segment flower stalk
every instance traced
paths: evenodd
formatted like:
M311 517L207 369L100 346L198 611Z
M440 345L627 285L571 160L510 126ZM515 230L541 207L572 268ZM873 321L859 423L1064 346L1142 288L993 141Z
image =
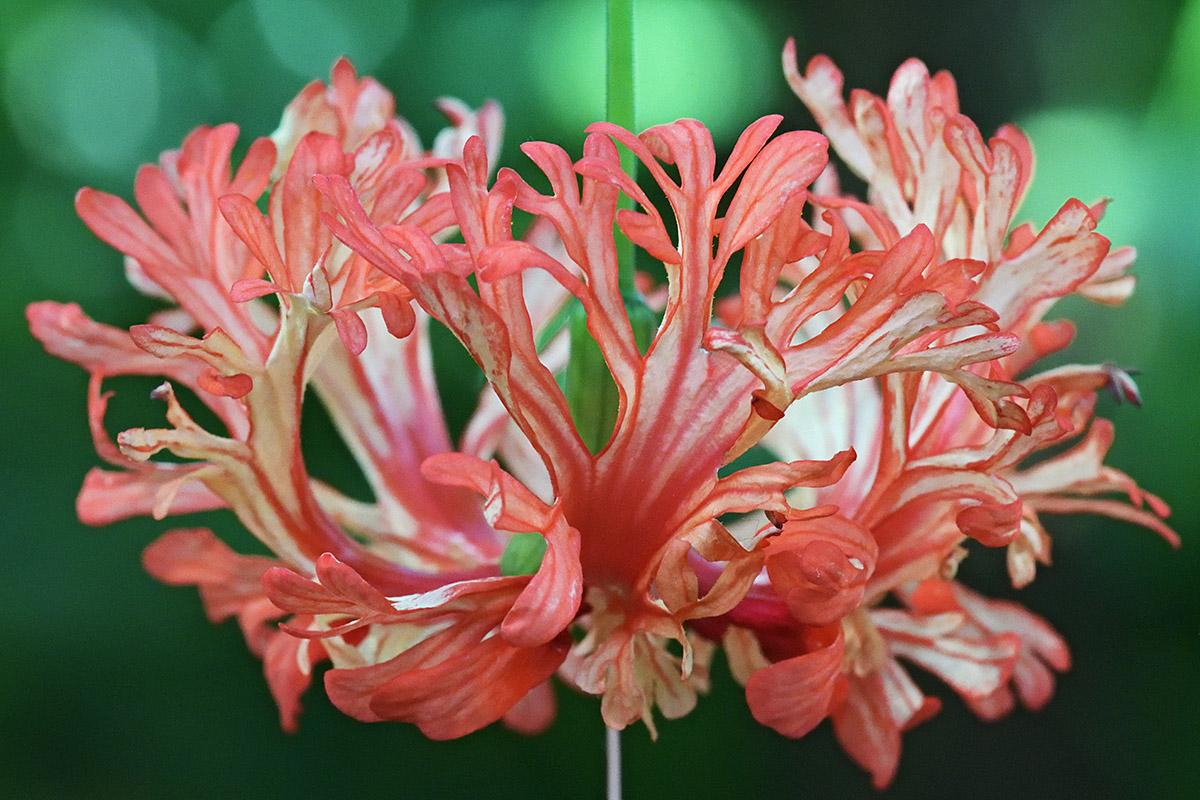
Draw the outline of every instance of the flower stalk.
M635 124L633 0L608 0L607 17L606 120L632 131L636 130ZM616 239L620 267L619 281L622 294L634 294L635 250L631 241L618 231ZM623 171L636 179L637 160L632 151L626 149L620 153L620 164ZM618 203L620 208L633 209L633 201L623 194Z
M590 451L595 454L603 449L611 436L619 408L619 394L600 348L587 330L587 316L578 302L570 304L568 325L571 344L568 366L564 376L564 389L578 432ZM633 0L609 0L607 11L606 116L608 121L635 131L633 23ZM646 307L635 286L636 249L630 239L615 224L613 234L618 266L617 280L639 349L644 353L653 337L658 321L656 315ZM637 158L631 149L620 151L620 166L625 173L636 179ZM633 199L622 193L618 200L618 209L634 209Z
M621 752L620 731L611 727L606 726L606 755L607 759L606 786L606 800L621 800L622 794L622 781Z

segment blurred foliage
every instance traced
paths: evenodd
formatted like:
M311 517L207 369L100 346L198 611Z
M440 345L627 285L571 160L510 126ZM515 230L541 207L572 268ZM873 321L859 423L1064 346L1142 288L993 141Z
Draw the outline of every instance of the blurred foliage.
M396 93L399 108L428 140L440 126L431 98L454 94L473 104L495 96L509 114L504 162L524 170L520 141L548 138L578 152L584 127L602 109L597 3L464 0L264 0L59 2L6 0L0 8L0 224L3 381L0 480L5 508L0 599L8 623L0 661L0 796L14 797L599 796L603 770L603 737L597 702L560 692L560 717L552 731L529 740L496 727L455 742L431 743L408 725L362 725L339 715L315 689L297 735L282 735L261 675L232 623L215 628L204 621L195 592L158 585L139 569L139 551L167 526L146 519L88 531L73 518L73 496L85 471L96 462L84 419L84 373L44 355L24 328L23 306L36 299L76 300L103 322L138 323L151 306L124 283L119 256L94 239L74 216L70 197L84 183L129 197L136 166L177 143L194 125L237 121L248 138L271 132L286 101L344 51ZM1200 0L1148 4L1133 0L840 3L641 0L639 110L645 124L693 114L709 122L727 148L741 126L763 113L784 112L791 127L811 125L779 74L778 49L793 34L802 55L825 51L846 71L848 85L884 92L892 70L909 55L954 72L968 113L986 130L1014 118L1031 133L1040 164L1024 214L1043 223L1067 197L1115 197L1100 232L1139 248L1139 292L1123 309L1065 303L1059 312L1077 320L1081 334L1067 357L1139 367L1145 409L1101 403L1119 431L1111 462L1172 503L1185 547L1177 554L1142 530L1104 519L1055 519L1055 565L1019 598L1059 627L1073 644L1076 665L1047 709L985 726L935 681L924 685L948 701L942 714L909 734L892 797L1200 797L1200 560L1197 556L1200 312ZM796 743L755 724L722 662L711 694L688 719L663 725L656 744L639 728L624 735L629 796L877 796L840 751L827 726ZM139 383L115 383L112 424L145 424L162 414ZM968 582L1004 595L1002 554L978 551L963 566ZM330 474L354 471L345 450L317 448L312 459ZM210 524L240 547L248 538L227 515L209 514L183 524ZM306 412L306 429L321 441L329 422Z

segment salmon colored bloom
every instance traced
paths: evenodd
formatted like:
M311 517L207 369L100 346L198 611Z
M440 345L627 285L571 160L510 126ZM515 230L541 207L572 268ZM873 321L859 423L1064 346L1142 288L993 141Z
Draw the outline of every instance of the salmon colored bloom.
M145 550L146 569L168 583L197 585L213 621L237 615L250 647L263 661L286 728L292 728L313 662L329 655L325 643L298 639L281 632L274 622L288 615L268 600L261 586L262 571L278 563L309 573L322 553L334 553L394 593L441 585L429 575L467 576L491 573L506 540L488 525L473 497L421 478L420 463L430 454L453 450L432 376L426 315L413 312L405 289L336 243L319 221L325 203L308 180L318 171L346 176L378 215L441 232L452 223L447 195L437 190L453 141L484 133L493 147L501 125L498 107L486 105L477 115L451 100L444 103L456 127L440 135L433 154L422 151L407 124L394 118L393 98L371 79L359 80L345 60L335 65L332 86L314 82L289 107L275 139L258 139L231 178L230 155L238 131L233 125L199 129L157 166L142 167L134 190L144 218L116 197L85 188L77 198L78 213L97 235L126 255L127 272L136 286L176 304L128 332L92 321L75 304L35 303L27 309L31 329L51 353L85 366L90 371L89 418L99 454L118 470L94 470L86 477L77 508L84 523L103 524L133 515L165 516L228 506L279 559L238 556L206 529L172 530ZM299 438L300 409L307 383L321 396L348 447L358 459L376 499L369 504L353 500L305 473ZM114 444L104 431L104 377L129 374L162 375L169 379L155 394L168 403L169 429L124 431ZM466 452L532 464L526 444L488 391L459 445ZM224 436L201 429L176 400L172 384L187 387L222 422ZM545 292L534 318L547 319L566 295ZM255 206L276 173L265 218ZM152 460L164 448L190 460L183 463ZM258 298L268 292L281 295L278 311ZM291 618L288 624L307 628L313 619Z
M79 517L90 524L229 507L274 556L239 556L204 528L172 530L145 550L146 569L166 583L196 585L213 621L236 616L291 730L316 662L330 660L324 688L336 707L362 721L410 721L433 739L459 737L500 719L523 732L542 729L554 715L551 675L600 700L610 728L686 715L706 688L714 642L722 641L756 718L788 736L802 736L829 715L846 750L884 786L896 771L902 731L937 712L900 663L914 663L944 678L985 718L1046 702L1070 657L1059 635L1016 604L985 599L954 581L965 538L1006 549L1014 585L1025 585L1050 555L1042 515L1086 510L1143 523L1175 542L1162 503L1103 462L1113 428L1092 416L1100 387L1136 401L1132 379L1108 365L1027 373L1039 358L1068 344L1070 323L1042 321L1056 299L1072 292L1113 303L1130 293L1132 253L1093 232L1104 208L1070 201L1041 232L1010 224L1032 171L1032 148L1012 126L987 142L959 111L953 81L912 60L900 69L886 101L858 91L843 102L840 72L820 57L801 75L789 42L784 72L827 132L775 132L782 118L767 116L746 127L720 171L708 129L689 119L635 133L605 122L591 126L579 161L549 142L522 145L550 188L546 194L507 168L492 178L503 123L498 108L439 101L451 124L426 152L383 88L342 61L289 104L275 136L254 141L236 172L230 165L236 127L202 128L135 180L138 213L115 196L84 188L76 205L87 226L124 255L131 282L174 305L127 332L91 321L77 306L38 302L27 310L32 330L50 352L89 370L88 414L98 453L117 469L92 470L78 498ZM354 500L308 474L300 444L301 407L311 387L366 475L374 500ZM452 443L433 378L430 328L439 324L459 339L489 381L460 440ZM105 433L106 376L160 374L169 427ZM629 239L666 285L638 276L652 302L624 294L618 237ZM826 153L829 142L869 188L865 201L842 194ZM590 382L615 394L612 420L579 406L577 390ZM226 429L209 432L186 412L173 386L192 391ZM665 202L657 206L621 164L618 147L632 152ZM1077 445L1030 465L1028 455L1075 438ZM514 235L514 209L533 219L521 237Z
M1121 398L1139 401L1129 376L1108 366L1073 366L1029 374L1036 360L1069 344L1074 328L1068 321L1043 321L1055 300L1073 292L1104 303L1121 302L1133 289L1131 248L1114 249L1094 231L1104 208L1069 200L1041 232L1011 223L1033 170L1032 149L1020 130L1008 125L986 144L971 121L959 114L954 84L947 72L930 76L921 62L909 60L896 73L886 100L856 90L844 104L841 73L824 57L815 57L801 75L791 42L783 54L786 74L845 162L868 185L866 202L840 194L832 171L823 176L815 204L831 210L834 229L846 224L863 247L888 246L921 225L934 232L937 260L967 258L981 266L970 298L996 311L999 330L1021 340L1016 352L986 366L988 378L1021 383L1028 430L993 429L939 382L916 374L840 386L796 404L763 443L782 458L816 458L852 445L861 456L837 485L815 490L811 502L837 505L838 515L811 522L787 522L766 553L766 577L727 618L734 626L723 633L755 718L789 736L802 736L829 713L844 749L884 787L896 773L902 732L936 713L940 703L919 691L899 659L933 672L952 686L978 715L989 720L1011 711L1017 697L1029 708L1041 708L1053 693L1054 676L1071 664L1066 644L1048 624L1015 603L984 599L953 580L966 537L989 547L1006 547L1011 581L1017 589L1032 581L1037 563L1049 564L1050 540L1040 517L1050 513L1094 512L1146 525L1177 546L1178 538L1162 521L1168 508L1103 461L1112 439L1112 424L1093 417L1097 390L1108 386ZM844 555L871 562L873 573L859 581L806 569L813 533L841 531ZM1022 464L1029 454L1076 439L1075 445L1031 466ZM784 282L801 281L806 267L797 263ZM892 596L901 608L879 605Z
M849 449L827 461L785 460L721 475L719 469L755 443L799 396L873 375L933 371L960 385L988 421L1020 428L1028 422L1008 397L1020 387L975 376L964 366L1013 352L1016 340L988 331L995 315L965 298L973 273L967 261L929 277L935 242L925 227L885 247L851 253L846 235L818 233L801 217L808 185L826 166L825 139L811 132L771 136L780 119L767 117L746 129L719 175L708 131L687 119L635 135L607 123L594 125L576 164L557 146L534 142L521 148L547 176L552 193L543 195L506 169L489 189L483 145L468 141L463 163L448 165L450 193L464 242L440 244L416 226L374 224L349 180L335 174L315 179L342 219L327 219L336 236L408 289L422 308L456 334L480 365L511 416L537 450L552 480L551 494L540 498L494 463L456 453L429 458L422 469L429 478L480 492L494 528L541 534L548 545L539 570L530 578L491 578L452 584L423 596L386 598L332 557L319 562L315 584L285 570L267 573L271 600L295 614L343 613L352 619L329 632L369 625L417 626L441 619L445 626L417 647L381 664L331 673L326 684L335 703L360 719L408 719L433 736L462 734L490 720L551 663L571 685L602 697L603 717L615 729L640 719L652 725L652 706L671 718L690 711L703 684L702 656L684 623L725 613L743 597L763 565L765 536L733 539L720 521L727 514L760 510L807 520L828 516L833 508L792 510L785 491L834 483L854 457ZM522 285L540 271L552 276L579 301L621 400L608 443L594 453L585 445L551 369L543 363L530 329ZM668 289L661 320L647 348L639 348L618 285L614 224L666 270ZM734 255L741 255L741 319L735 327L712 324L715 289ZM554 225L568 260L513 238L510 220L514 206ZM666 197L674 217L669 226L621 166L613 140L633 151ZM774 292L782 267L807 258L815 267L791 294ZM796 332L825 314L818 335L796 342ZM928 346L947 329L965 331L961 340ZM618 191L629 195L641 209L617 211ZM841 559L837 546L816 534L820 552ZM715 575L701 591L696 562ZM495 688L510 682L515 690L502 696ZM849 288L855 300L840 306Z

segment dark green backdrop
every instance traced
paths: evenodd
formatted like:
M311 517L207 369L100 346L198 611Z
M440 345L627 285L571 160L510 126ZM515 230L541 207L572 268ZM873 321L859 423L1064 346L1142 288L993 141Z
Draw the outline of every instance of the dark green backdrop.
M431 743L408 725L362 725L341 716L313 691L298 734L282 734L258 667L233 625L209 626L194 591L160 586L140 571L139 552L167 525L137 520L94 531L75 522L72 503L84 472L96 462L85 427L83 371L46 357L24 328L22 308L33 299L77 300L100 320L125 326L142 320L149 305L123 282L119 256L92 238L72 212L71 195L84 183L129 197L134 170L198 124L237 121L249 137L271 132L286 101L344 51L396 92L400 109L429 140L439 124L429 100L450 93L473 103L495 96L510 115L504 162L524 169L515 145L529 138L556 140L578 151L583 126L602 112L599 2L220 0L209 3L4 0L0 7L0 294L3 355L0 568L0 796L21 798L601 796L603 731L596 702L562 693L560 718L550 732L530 740L496 728L450 743ZM825 51L846 71L848 84L883 93L892 70L910 54L956 74L965 110L986 130L1013 119L1030 132L1040 161L1025 215L1042 223L1067 196L1116 198L1100 232L1139 249L1139 294L1121 310L1064 304L1081 326L1071 357L1140 367L1145 409L1101 403L1119 431L1111 461L1172 503L1185 547L1176 553L1148 532L1104 519L1055 520L1055 565L1019 596L1068 635L1077 662L1046 711L983 725L935 681L924 685L947 700L943 714L909 734L892 797L1200 797L1200 547L1197 543L1200 323L1200 3L1127 0L841 3L640 0L642 50L639 96L648 124L689 114L708 120L727 147L740 127L763 113L784 112L793 127L810 124L782 81L777 54L786 35L797 36L802 57ZM721 662L713 691L686 720L663 724L657 744L640 728L626 733L626 784L629 797L873 797L868 780L840 753L826 725L801 742L788 741L755 724ZM158 420L162 410L143 398L151 383L116 382L112 429ZM977 553L964 566L969 582L1005 594L1000 553ZM344 482L345 455L314 441L314 471ZM200 520L244 544L235 522L218 513ZM322 439L321 419L308 432Z

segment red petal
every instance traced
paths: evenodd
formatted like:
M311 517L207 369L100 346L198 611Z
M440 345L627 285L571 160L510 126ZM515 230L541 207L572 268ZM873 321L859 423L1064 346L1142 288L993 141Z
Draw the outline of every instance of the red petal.
M288 569L278 567L267 570L262 576L262 586L268 597L278 606L293 614L336 614L369 621L389 620L400 616L387 598L372 587L354 570L328 553L319 558L316 565L318 583L307 579Z
M984 503L963 509L956 516L956 524L962 533L975 539L986 546L995 547L1006 545L1015 538L1022 515L1023 503L1018 499L1007 504L997 503Z
M782 534L768 541L766 567L773 588L785 602L793 618L805 625L820 626L832 624L855 608L861 602L867 581L872 574L878 550L874 539L869 532L845 518L832 516L814 520L786 521Z
M666 231L660 218L628 209L622 209L617 212L616 220L621 231L635 244L642 248L653 257L665 263L680 264L681 256Z
M367 329L357 312L349 309L335 309L329 312L334 321L338 335L349 351L355 355L359 355L366 348L367 340Z
M264 654L264 672L272 695L279 709L281 727L287 732L294 732L298 725L298 717L301 710L300 697L310 685L314 663L327 657L324 645L318 641L297 639L281 631L273 635ZM305 627L307 622L303 620L294 620L293 625Z
M504 715L503 720L505 726L519 733L530 735L540 733L550 726L556 715L556 701L550 681L545 681L536 685Z
M407 336L413 331L416 321L416 317L409 302L392 292L380 292L375 295L386 326L390 334L397 338L403 338Z
M535 648L514 648L499 637L492 637L433 666L400 674L381 687L371 700L370 707L381 718L414 722L430 739L443 740L463 736L501 718L535 686L549 678L565 657L570 639Z
M564 521L560 515L555 515L554 525L544 534L548 545L539 568L505 617L501 629L502 636L511 644L521 647L534 647L550 641L566 629L578 612L583 592L583 579L580 558L580 533Z
M196 381L201 389L217 396L228 397L237 399L243 397L253 389L253 381L250 376L242 373L231 375L222 375L215 370L211 368L200 373Z
M797 738L808 733L827 716L834 694L835 682L840 674L843 655L843 640L840 626L835 626L832 639L828 644L812 652L773 664L752 674L746 686L746 696L750 709L756 720L786 736Z

